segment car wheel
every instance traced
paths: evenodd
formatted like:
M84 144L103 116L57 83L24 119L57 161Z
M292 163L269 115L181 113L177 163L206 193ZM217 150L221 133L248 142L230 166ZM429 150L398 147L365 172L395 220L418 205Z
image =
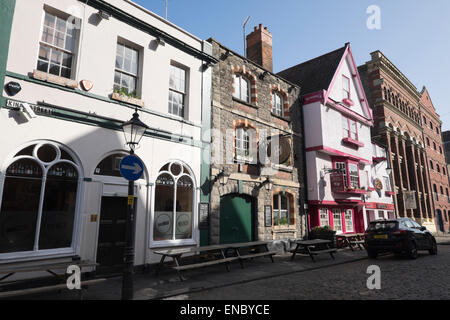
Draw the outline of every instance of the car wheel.
M409 252L408 250L408 255L410 259L417 259L418 255L417 247L415 243L413 242L411 242L410 245Z
M374 250L367 250L368 256L371 259L376 259L378 255L378 252Z
M437 255L437 244L435 240L436 239L431 239L432 245L430 249L429 250L429 254L432 255Z

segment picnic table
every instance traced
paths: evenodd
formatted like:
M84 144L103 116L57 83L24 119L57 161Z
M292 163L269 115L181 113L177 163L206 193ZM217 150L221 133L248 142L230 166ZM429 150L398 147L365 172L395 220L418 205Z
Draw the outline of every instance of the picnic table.
M99 264L86 260L73 260L73 261L50 263L43 263L34 265L14 266L0 266L0 298L5 298L24 295L58 290L67 289L67 276L66 272L68 267L72 265L76 265L80 268L81 272L83 268L92 267ZM16 290L9 290L5 289L11 284L3 281L17 273L30 273L32 272L46 272L58 279L58 284L47 286L40 286L31 288ZM89 286L105 281L107 279L94 279L92 280L81 281L81 288L85 290ZM82 290L79 290L80 300L82 297ZM57 270L64 270L58 274ZM23 280L22 283L29 280Z
M227 272L230 272L230 263L234 261L239 261L241 268L244 268L243 260L266 256L270 257L271 261L274 262L273 257L276 253L276 251L270 251L268 247L269 241L255 241L253 242L214 245L207 246L176 249L160 250L153 251L157 254L162 256L156 270L156 274L158 274L162 267L166 258L171 258L175 264L172 268L176 270L181 281L183 281L181 271L221 264L225 264ZM196 258L202 255L207 258L206 261L183 264L181 262L187 259L181 259L187 256ZM246 250L250 249L250 252L243 252ZM231 255L227 253L231 250Z
M364 234L360 233L351 233L349 234L342 234L336 235L336 238L337 246L341 248L348 247L353 251L354 251L354 247L358 246L360 250L364 250Z
M307 253L311 258L315 262L314 256L319 254L328 253L333 259L335 259L333 255L337 250L328 246L333 242L329 240L319 239L314 239L312 240L295 240L294 242L296 245L295 249L291 250L292 254L291 260L295 260L294 259L297 253ZM325 247L325 249L322 248Z

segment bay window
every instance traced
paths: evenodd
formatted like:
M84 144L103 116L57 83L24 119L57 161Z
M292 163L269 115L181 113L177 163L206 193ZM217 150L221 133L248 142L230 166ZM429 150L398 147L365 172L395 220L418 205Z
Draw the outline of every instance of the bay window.
M337 161L333 161L333 165L335 169L340 169L341 173L344 177L344 184L347 189L359 189L360 187L360 183L359 164L350 160L341 161L339 157Z

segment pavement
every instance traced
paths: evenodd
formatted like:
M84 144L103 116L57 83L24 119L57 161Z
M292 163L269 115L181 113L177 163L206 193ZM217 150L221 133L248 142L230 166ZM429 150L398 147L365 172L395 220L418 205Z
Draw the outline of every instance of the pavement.
M134 275L134 300L147 300L162 299L220 288L248 283L259 280L269 279L280 276L321 269L367 259L366 251L357 249L353 252L349 249L340 249L335 255L336 260L332 260L328 254L323 254L315 257L317 262L313 262L309 256L297 254L295 260L291 261L291 254L281 253L274 256L274 264L267 256L244 261L245 268L242 270L238 262L231 263L230 273L226 271L225 265L220 265L186 271L182 273L186 281L181 281L175 271L168 267L163 268L158 276L154 272L156 266L152 265L147 273L139 273ZM121 294L122 277L112 277L106 281L88 288L83 294L83 300L120 300ZM79 295L76 291L62 290L64 291L22 296L14 299L19 300L23 299L32 300L79 300Z

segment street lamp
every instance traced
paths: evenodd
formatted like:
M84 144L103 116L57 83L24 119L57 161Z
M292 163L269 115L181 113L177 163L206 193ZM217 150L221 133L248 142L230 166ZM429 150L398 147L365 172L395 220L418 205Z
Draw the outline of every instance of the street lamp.
M122 287L122 300L133 300L133 279L134 257L134 242L133 244L134 236L134 181L130 179L128 187L128 202L127 209L126 232L126 246L124 252L124 263ZM134 155L134 151L142 138L145 132L149 127L139 120L139 115L136 108L131 121L123 123L122 127L125 137L126 142L130 149L130 155Z
M271 177L267 176L265 182L264 180L261 184L262 187L264 185L266 190L269 191L271 191L273 187L273 181L269 178Z

